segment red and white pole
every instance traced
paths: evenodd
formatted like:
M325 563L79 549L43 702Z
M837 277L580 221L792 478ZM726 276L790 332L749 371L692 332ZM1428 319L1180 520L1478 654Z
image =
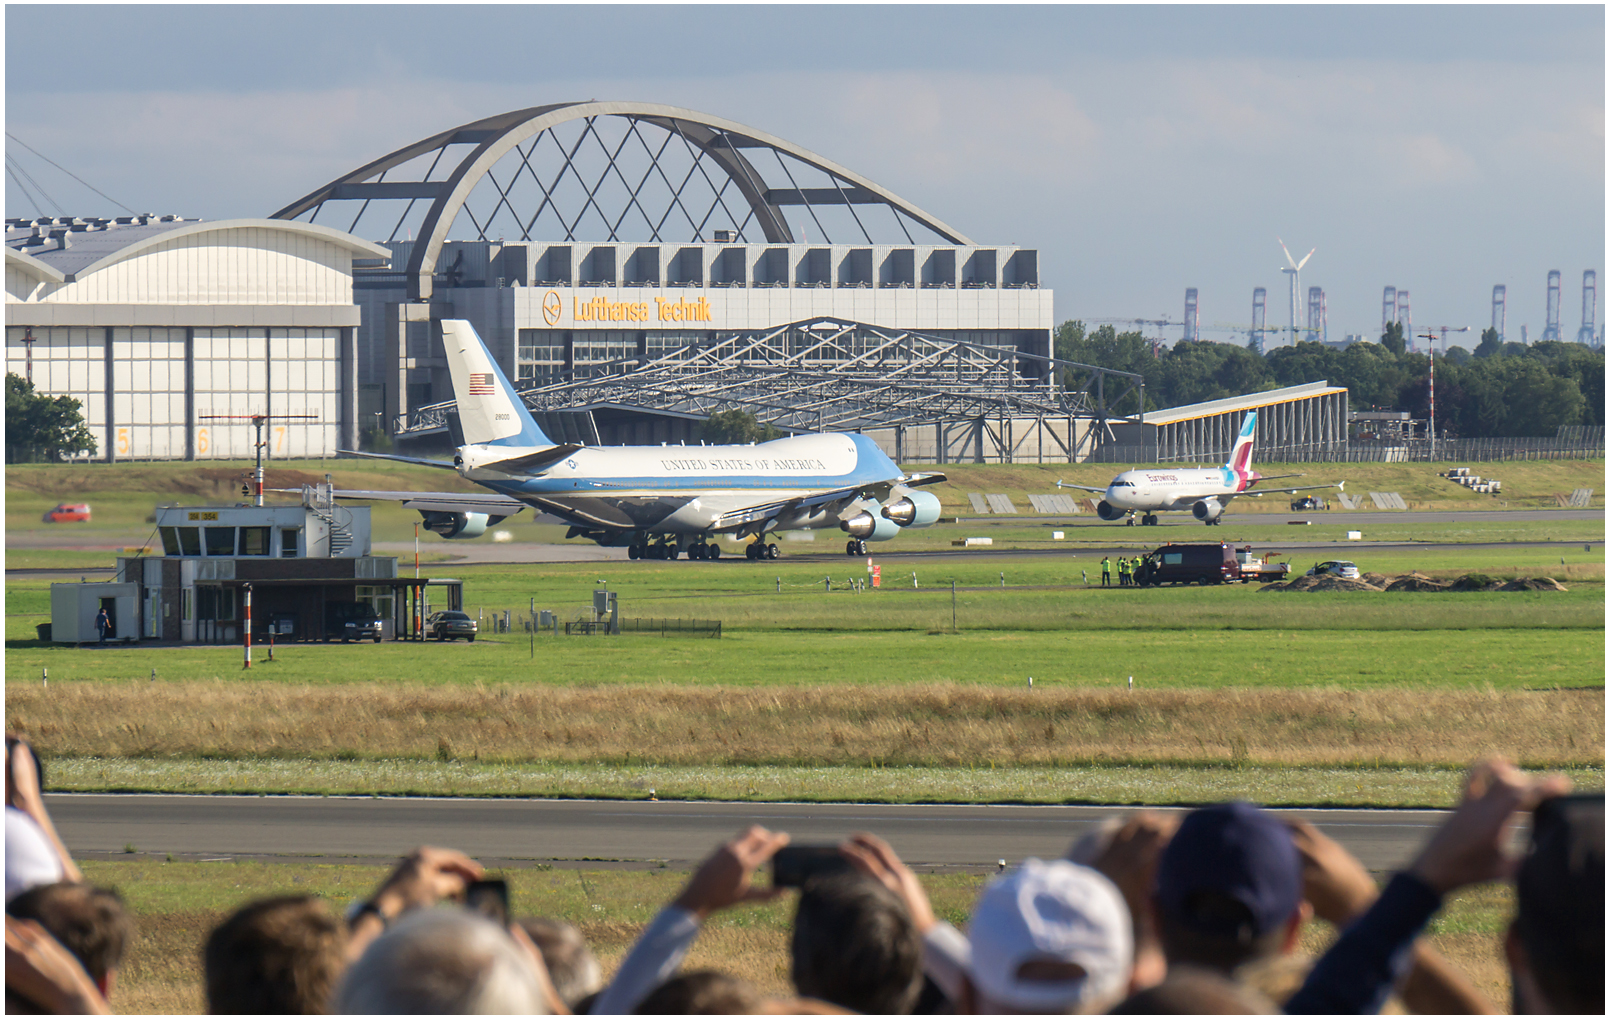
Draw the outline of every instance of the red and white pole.
M251 668L252 601L252 587L249 583L244 588L244 663L243 668L247 669Z
M1428 386L1429 406L1430 455L1432 461L1436 461L1435 394L1435 347L1433 346L1430 360Z

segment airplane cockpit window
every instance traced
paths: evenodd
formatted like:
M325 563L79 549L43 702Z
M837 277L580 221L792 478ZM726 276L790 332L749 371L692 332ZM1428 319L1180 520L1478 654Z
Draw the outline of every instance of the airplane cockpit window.
M1109 487L1135 487L1135 483L1118 479L1115 479L1111 482Z

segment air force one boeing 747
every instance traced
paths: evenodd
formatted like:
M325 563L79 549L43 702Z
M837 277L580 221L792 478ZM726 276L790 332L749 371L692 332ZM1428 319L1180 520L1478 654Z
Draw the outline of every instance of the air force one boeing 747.
M447 468L492 491L490 495L340 490L336 497L397 500L423 514L427 528L446 538L472 538L528 505L571 524L567 537L585 537L607 546L626 546L632 558L676 559L684 549L692 559L716 559L722 552L716 538L751 539L745 550L750 559L777 559L778 546L765 540L770 531L838 528L847 533L846 554L865 555L868 541L890 540L905 529L930 526L940 517L940 499L915 487L945 480L942 473L905 474L868 438L858 434L799 435L751 445L594 447L555 443L544 434L468 321L443 320L443 339L464 441L451 462L368 453L358 455Z
M1112 521L1141 512L1143 525L1156 525L1159 511L1188 511L1208 525L1218 524L1228 503L1237 496L1260 496L1270 493L1293 493L1306 490L1330 488L1343 489L1345 482L1322 485L1252 489L1260 481L1297 477L1301 475L1262 476L1250 468L1257 414L1253 411L1247 413L1228 462L1220 468L1191 468L1187 469L1147 468L1122 472L1104 489L1058 482L1058 488L1074 488L1104 495L1096 512L1104 520Z

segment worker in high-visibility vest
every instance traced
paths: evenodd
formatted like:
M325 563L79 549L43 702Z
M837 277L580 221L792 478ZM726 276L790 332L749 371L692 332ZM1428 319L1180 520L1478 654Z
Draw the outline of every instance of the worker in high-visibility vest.
M1105 556L1101 562L1102 572L1102 579L1101 583L1103 587L1111 586L1111 570L1112 566L1110 557Z
M1119 586L1127 586L1129 582L1129 563L1128 559L1124 557L1120 557L1117 565Z

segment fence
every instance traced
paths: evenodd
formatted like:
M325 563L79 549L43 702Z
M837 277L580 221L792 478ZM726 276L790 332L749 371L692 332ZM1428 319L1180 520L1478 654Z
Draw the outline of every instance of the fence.
M1547 437L1516 437L1437 440L1434 445L1428 440L1388 443L1353 440L1344 448L1324 450L1309 446L1255 446L1254 460L1264 463L1461 462L1498 462L1502 461L1603 459L1606 454L1603 428L1596 428L1597 436ZM1122 464L1187 463L1214 465L1228 461L1229 451L1205 451L1194 457L1159 457L1155 447L1111 444L1101 447L1092 458L1093 462Z
M616 622L616 633L639 633L658 634L663 637L677 636L721 638L722 622L714 620L689 620L662 618L623 618ZM566 623L564 632L568 635L590 635L609 632L610 622L607 618L596 621L584 620Z

